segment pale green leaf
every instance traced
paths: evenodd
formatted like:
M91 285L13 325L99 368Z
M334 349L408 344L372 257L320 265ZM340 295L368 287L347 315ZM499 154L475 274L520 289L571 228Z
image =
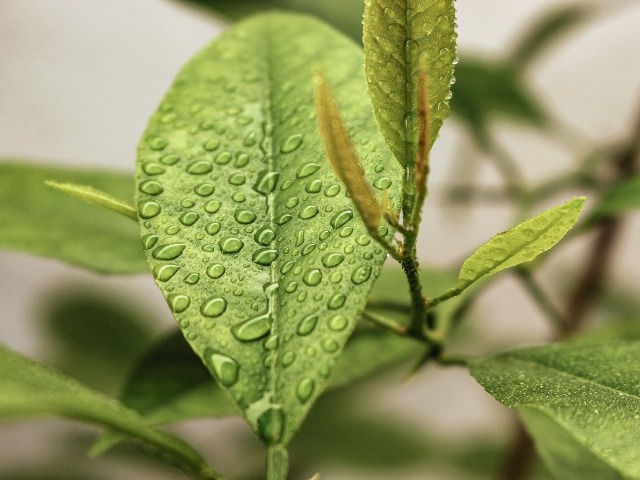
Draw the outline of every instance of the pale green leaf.
M221 38L200 52L183 70L150 123L140 146L137 196L143 240L156 279L187 339L255 430L268 443L287 443L327 381L335 360L352 331L386 254L369 236L352 203L329 169L313 112L313 69L320 66L333 86L355 144L367 152L362 161L367 176L375 185L386 186L397 201L402 174L379 135L363 90L362 51L348 39L313 19L285 13L255 17L230 29ZM150 176L144 169L166 168L166 173Z
M557 244L575 224L585 202L585 197L577 198L555 207L521 223L509 230L499 234L478 248L462 265L455 287L431 301L433 305L457 295L474 283L485 277L493 275L502 270L509 268L531 261Z
M607 192L590 213L586 223L589 224L604 217L618 215L628 213L640 209L640 175L635 175L629 179L613 187Z
M533 409L542 412L559 425L577 442L624 477L635 479L640 478L640 385L640 341L615 341L601 343L557 345L523 349L470 363L471 373L484 388L499 401L509 407ZM545 442L545 437L536 438L539 443Z
M43 184L47 180L93 185L112 196L126 201L133 199L133 175L112 172L58 168L41 165L30 165L14 163L0 163L0 248L33 254L56 259L103 273L126 274L135 274L149 271L145 261L135 223L128 219L84 203L61 192L56 191Z
M539 455L548 469L557 480L582 480L587 479L610 480L622 480L622 476L601 460L545 414L535 409L521 408L519 413L528 431L533 438Z
M426 62L427 88L429 95L429 109L431 145L435 140L444 120L449 114L449 100L451 93L451 83L456 56L455 12L454 0L365 0L364 30L365 68L368 87L376 118L389 147L400 164L411 170L417 156L418 144L418 100L417 89L421 57Z
M91 186L86 186L69 183L61 183L49 180L44 183L50 187L66 193L70 195L94 205L102 207L129 218L137 221L137 210L129 204Z
M0 345L0 420L10 420L18 418L53 415L95 424L113 429L139 439L154 447L195 478L208 479L220 478L210 468L198 453L178 438L150 427L144 419L118 402L88 388L74 380L44 366L30 360Z

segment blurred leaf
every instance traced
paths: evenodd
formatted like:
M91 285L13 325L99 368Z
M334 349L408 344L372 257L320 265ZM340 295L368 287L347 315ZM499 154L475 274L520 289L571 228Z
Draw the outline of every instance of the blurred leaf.
M635 175L627 180L611 188L593 208L585 222L586 225L590 225L599 220L605 217L625 214L640 209L640 175Z
M520 70L528 65L547 48L570 29L581 23L589 17L592 9L589 5L572 4L574 5L562 6L548 12L529 28L512 51L507 63L513 70Z
M199 6L223 15L232 20L239 20L247 16L261 11L272 10L288 10L312 15L327 22L351 37L359 44L362 40L362 19L364 7L364 0L181 0L184 2Z
M470 365L471 373L488 392L502 403L511 408L525 408L538 410L557 423L577 442L622 475L634 479L640 478L640 385L640 341L615 341L597 344L578 344L554 345L516 350L483 360L474 361ZM536 436L536 441L540 446L546 438ZM546 446L540 449L546 451Z
M457 282L453 288L433 300L433 305L459 294L474 283L485 277L494 275L498 272L530 261L551 248L561 240L576 222L579 214L585 204L585 197L577 197L572 200L548 210L530 219L526 220L509 230L497 235L477 249L464 263L460 271Z
M55 181L47 180L45 185L68 194L79 199L91 204L101 207L137 221L138 217L136 209L129 203L116 198L91 186L79 185L71 183L59 183Z
M26 358L0 345L0 420L7 420L28 417L48 415L60 416L111 428L139 439L154 447L182 469L193 474L194 478L209 479L219 478L210 468L198 453L178 438L150 427L143 418L120 403L86 387L71 378Z
M0 222L3 226L0 230L0 248L33 254L60 260L102 273L133 274L148 272L135 223L128 219L85 203L44 185L45 180L90 184L117 198L129 201L133 198L133 175L113 172L69 169L13 163L0 163Z
M520 76L515 72L498 63L464 56L456 67L455 77L456 81L452 88L453 96L451 102L452 115L465 122L474 133L476 137L482 140L486 134L491 121L497 118L502 117L539 127L546 125L547 119L543 109Z
M42 321L46 330L49 348L56 353L52 364L65 373L70 375L91 387L110 393L118 391L125 372L146 347L149 341L151 333L146 323L140 319L140 313L124 307L120 299L100 296L89 293L59 293L46 302L42 316Z
M519 412L527 429L535 440L536 449L547 467L557 480L582 480L586 479L609 480L623 480L622 476L601 460L549 417L538 410L523 408Z

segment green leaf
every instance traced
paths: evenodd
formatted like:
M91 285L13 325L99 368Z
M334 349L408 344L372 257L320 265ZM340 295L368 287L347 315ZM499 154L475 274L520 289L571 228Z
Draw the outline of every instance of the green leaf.
M90 184L119 199L133 199L133 177L128 174L100 171L66 169L40 165L29 165L14 163L0 163L0 222L3 226L0 230L0 248L33 254L56 259L103 273L124 274L134 274L148 272L135 224L128 219L83 203L74 198L45 186L44 182L51 179L82 184Z
M550 209L519 224L511 229L496 236L478 248L464 263L460 271L456 284L452 289L431 301L434 306L447 299L457 295L474 283L485 277L493 275L502 270L516 266L534 259L554 246L561 240L576 222L579 214L585 203L585 197L578 197L570 201Z
M635 175L629 179L615 186L609 190L597 204L590 213L588 219L584 222L588 225L605 217L623 214L631 212L640 209L640 175Z
M588 478L603 480L623 480L620 475L581 444L570 434L549 417L538 410L523 408L519 413L527 429L534 439L538 453L553 476L559 480L581 480Z
M137 210L128 203L113 197L91 186L85 186L68 183L61 183L49 180L44 183L50 187L66 193L94 205L102 207L134 220L138 220Z
M640 478L640 386L640 341L616 341L597 344L555 345L517 350L491 358L472 362L470 367L472 375L493 396L508 407L534 409L542 412L558 424L577 442L623 476L635 479ZM543 436L535 438L540 444L546 440Z
M293 12L306 13L312 15L329 23L359 43L362 39L362 19L364 4L362 0L323 0L319 1L301 0L181 0L184 2L200 6L221 14L232 20L239 20L258 12L270 10L288 10Z
M156 279L187 339L255 430L268 443L287 443L320 392L366 301L367 295L386 255L367 235L365 226L326 162L313 111L313 68L320 67L333 85L355 144L364 149L363 166L373 185L390 186L391 197L398 200L402 174L379 136L363 90L362 50L337 32L310 18L286 14L258 16L235 26L186 65L152 120L140 145L137 198L146 253ZM152 166L163 166L167 173L151 176L144 172Z
M426 1L422 0L365 0L364 30L365 68L368 87L376 118L387 143L397 160L410 171L416 160L418 147L418 100L417 89L421 58L426 63L431 145L435 140L444 120L449 114L448 101L451 95L451 82L456 55L455 11L453 0Z
M577 4L556 8L545 15L530 28L512 51L507 62L511 69L520 70L530 64L552 43L556 42L559 37L589 17L592 11L592 7Z
M195 450L177 438L148 426L144 419L118 402L88 388L72 379L44 366L30 360L0 345L0 420L47 415L54 415L91 423L111 428L139 439L158 449L163 455L167 455L182 469L197 478L206 479L220 478L210 468Z

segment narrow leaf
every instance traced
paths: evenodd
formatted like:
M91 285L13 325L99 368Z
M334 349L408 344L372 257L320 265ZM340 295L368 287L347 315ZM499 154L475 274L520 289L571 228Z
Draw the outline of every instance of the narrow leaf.
M156 448L184 470L200 479L217 479L221 477L214 473L198 453L185 443L173 436L148 426L144 419L118 402L88 388L72 379L28 359L0 345L0 420L47 415L55 415L111 428L139 439Z
M336 89L336 98L350 122L354 144L367 144L367 156L362 158L366 176L398 200L402 174L379 136L366 96L362 93L362 53L356 45L325 25L309 18L284 13L254 17L233 27L218 40L203 50L184 68L149 125L139 148L137 201L148 262L186 338L257 433L269 444L288 442L327 380L337 357L353 329L386 254L369 236L351 201L331 174L313 112L313 67L319 66ZM144 168L150 165L166 166L166 173L150 176Z
M534 217L519 224L511 229L496 236L477 249L472 256L465 261L461 269L455 287L432 301L433 305L457 295L474 283L485 277L493 275L502 270L513 267L532 260L558 243L577 221L578 216L584 205L585 197L578 197L570 201L550 209Z
M63 169L41 165L30 165L14 163L0 163L0 248L33 254L55 259L103 273L124 274L134 274L148 272L135 224L129 220L95 208L45 186L44 181L51 179L82 184L92 184L109 195L121 199L133 199L133 176L128 174L100 171Z
M411 172L415 163L418 146L418 120L417 91L420 59L425 58L428 74L429 108L431 121L430 144L434 142L443 123L449 112L448 102L451 94L451 83L456 56L455 12L453 0L439 0L427 2L423 0L365 0L364 30L365 68L368 87L376 118L387 143L397 160Z
M78 185L71 183L61 183L51 180L47 180L45 185L63 192L92 204L100 206L134 220L138 220L137 210L129 204L93 187Z
M625 478L640 479L640 383L640 341L616 341L597 344L556 345L523 349L471 363L471 373L488 392L503 404L513 408L524 408L538 410L554 421L582 446ZM532 432L539 445L546 441L544 436L537 437L535 426Z
M377 236L377 232L382 220L382 210L364 175L364 171L355 148L349 137L346 127L341 117L338 105L322 73L318 72L315 78L316 113L318 118L319 127L327 157L332 168L337 177L344 183L364 223L372 236Z

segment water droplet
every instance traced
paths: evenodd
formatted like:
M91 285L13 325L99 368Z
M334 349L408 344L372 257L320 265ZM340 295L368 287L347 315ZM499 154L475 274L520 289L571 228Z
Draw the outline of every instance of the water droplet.
M281 147L281 153L288 153L292 152L298 148L299 148L303 141L303 135L299 134L295 134L287 138Z
M285 224L291 220L292 219L292 215L288 214L283 214L275 219L275 223L280 226Z
M205 231L210 235L215 235L219 232L221 228L221 224L218 222L212 222L208 224L207 224L205 228Z
M242 168L246 166L249 163L250 159L249 155L243 152L240 152L236 154L236 159L234 163L234 167L238 168Z
M337 315L328 320L328 324L329 328L334 331L339 331L343 330L347 327L348 323L347 319L342 315Z
M325 267L330 268L336 267L338 265L343 262L345 257L342 254L335 252L325 254L322 258L322 262Z
M272 172L268 170L264 170L260 172L259 171L257 179L253 187L254 190L265 195L267 195L271 193L275 190L280 174L279 172Z
M346 300L346 296L342 293L338 293L338 294L333 295L330 299L328 303L328 308L331 309L336 309L340 308L344 305Z
M293 196L288 198L285 204L286 207L291 209L298 205L299 201L299 198L295 196Z
M285 367L290 366L295 360L295 353L290 351L285 353L282 357L282 365Z
M142 237L143 248L146 250L149 249L154 246L157 242L159 238L157 235L153 234L147 234L143 236Z
M324 192L324 195L329 198L334 197L339 193L341 189L340 185L336 184L334 184L327 187Z
M241 224L248 224L252 223L257 219L256 215L252 212L248 210L240 209L236 209L234 213L234 217L237 222Z
M340 272L335 272L331 274L330 279L332 283L338 283L342 280L343 276Z
M296 392L298 398L302 403L306 403L312 395L315 389L315 383L312 379L306 378L301 380L297 387Z
M349 244L345 246L344 251L346 254L350 254L354 252L355 247L353 245Z
M203 145L203 147L205 150L210 152L216 150L220 145L220 141L217 139L211 139L206 141Z
M198 221L199 217L198 213L192 212L186 212L180 216L179 219L182 224L186 226L191 226Z
M191 208L195 206L195 202L191 199L189 198L185 198L181 200L180 205L185 208Z
M215 189L214 185L206 183L201 183L194 188L194 192L198 195L204 197L211 195L215 190Z
M261 438L268 444L275 444L279 442L284 432L286 418L281 408L269 408L258 417L257 422L257 427Z
M189 297L185 295L181 294L169 294L167 299L169 306L174 313L180 313L186 310L189 306L191 301Z
M223 314L226 310L227 306L227 302L224 298L218 297L211 297L202 303L200 310L203 316L215 318Z
M166 264L164 265L157 265L153 270L153 274L155 278L159 281L165 282L171 279L180 268L180 266L172 264Z
M345 238L349 236L353 233L353 228L349 226L342 228L339 233L340 237Z
M320 233L319 238L321 240L325 240L330 236L331 232L329 230L325 230Z
M303 208L299 213L299 218L304 219L302 220L310 219L316 216L319 212L318 208L314 205L309 205Z
M237 253L243 248L244 244L241 240L235 237L224 237L219 241L219 245L222 252L226 254Z
M255 132L251 132L245 137L244 141L244 145L248 147L254 146L256 143L256 136Z
M353 218L353 213L351 209L346 209L339 212L332 218L330 222L331 226L335 229L339 228L345 224Z
M180 159L179 155L174 154L170 154L168 155L164 155L164 156L160 158L160 162L166 165L167 165L171 166L176 164Z
M303 230L299 230L296 235L296 239L295 246L297 247L301 246L304 242L305 236L305 231Z
M143 193L150 195L158 195L164 191L164 187L159 183L151 180L147 180L140 183L138 187L138 190Z
M289 293L293 293L297 290L298 286L298 282L294 281L290 281L285 287L285 292Z
M316 286L320 284L322 279L322 272L318 269L314 269L307 271L303 277L303 281L309 286Z
M380 173L385 169L384 165L380 164L379 164L375 166L375 171L376 173Z
M190 285L194 285L198 283L201 276L197 273L191 273L184 278L184 282Z
M275 232L268 227L263 227L256 231L254 236L254 240L259 244L263 246L269 246L276 236Z
M242 192L236 192L232 195L232 199L236 202L241 203L245 201L246 199L246 197L244 193Z
M231 327L231 331L235 338L241 341L252 341L263 337L268 334L271 328L271 321L268 314L263 314Z
M321 346L326 352L331 353L335 352L339 349L339 345L335 340L328 338L326 338L321 341Z
M375 180L374 183L374 187L381 190L386 189L390 187L392 183L390 179L387 177L382 177L380 178Z
M204 205L204 209L207 213L211 213L211 214L215 213L219 210L221 206L221 202L217 200L211 200Z
M218 379L224 386L229 387L233 385L237 382L239 373L239 366L234 360L224 355L218 354L211 354L210 360L214 373Z
M306 316L302 319L298 325L297 329L297 333L300 335L305 336L311 333L315 328L318 320L318 316L312 314Z
M211 265L207 268L206 272L209 277L213 279L217 279L221 277L225 272L225 267L218 263L216 263Z
M170 225L172 226L168 226L165 230L165 233L168 235L174 235L180 232L181 230L181 228L179 226L175 225Z
M201 160L188 165L186 171L191 174L196 175L200 175L208 173L212 171L213 165L209 161Z
M166 172L166 168L163 166L159 164L152 162L146 162L142 163L142 169L144 173L151 176L158 175L162 174Z
M152 150L160 151L167 147L169 143L169 142L161 138L155 138L150 141L150 146Z
M293 261L288 261L290 262L286 262L281 268L280 271L283 275L287 273L292 269L295 264L295 262Z
M228 180L231 185L238 186L242 185L245 183L246 179L245 175L244 175L240 173L236 173L232 175L231 175Z
M152 251L152 255L154 259L161 260L171 260L176 258L180 256L186 248L186 244L180 243L175 243L173 244L162 244L158 246Z
M306 163L299 167L296 173L296 177L302 179L300 178L305 178L313 174L319 170L321 166L315 163Z
M317 193L321 191L322 189L323 183L321 179L316 179L309 183L308 183L305 189L307 193Z
M351 276L351 280L355 285L361 284L365 282L370 278L372 271L372 266L360 266L354 270Z
M314 243L309 243L302 249L301 253L304 257L305 256L311 253L316 248L316 244Z
M359 236L358 237L356 240L357 243L362 246L365 246L370 244L371 240L369 236L364 234Z
M265 266L269 266L272 262L276 260L278 256L277 250L271 249L259 249L254 252L252 256L252 260L257 264Z
M214 162L219 165L225 165L227 164L231 161L232 157L231 153L227 152L221 152L215 156Z

